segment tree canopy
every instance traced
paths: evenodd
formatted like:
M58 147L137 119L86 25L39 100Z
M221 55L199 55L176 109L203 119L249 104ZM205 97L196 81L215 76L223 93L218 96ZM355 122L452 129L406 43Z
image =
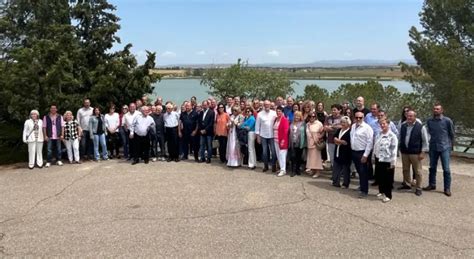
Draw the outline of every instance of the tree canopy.
M263 70L259 70L254 68L250 68L247 63L242 63L240 58L237 63L227 68L215 68L206 70L203 75L201 80L201 84L209 87L210 89L209 93L224 99L227 96L244 96L263 99L274 99L279 96L286 96L292 94L294 91L291 81L284 76L279 74Z
M472 0L426 0L420 13L421 31L414 27L409 30L410 41L408 45L411 52L419 66L410 66L406 64L402 64L403 71L408 73L406 79L412 83L417 93L422 97L432 102L439 101L454 120L470 128L474 126L474 82L474 59L473 55L474 15L474 6Z
M50 103L58 103L60 111L75 110L81 105L81 100L88 96L94 104L104 105L110 102L120 103L134 99L152 91L152 83L159 79L156 74L150 75L148 70L155 66L155 53L148 53L147 61L142 65L138 65L135 56L130 52L131 44L127 44L122 50L116 51L110 50L115 43L121 43L115 33L120 29L119 18L113 13L116 8L105 0L40 0L36 1L20 0L11 0L4 6L0 17L1 47L0 80L2 86L0 90L0 101L3 105L0 109L0 119L5 121L20 122L27 117L31 109L37 109L44 115Z
M113 51L112 47L121 41L116 34L120 28L119 19L114 13L115 7L106 0L11 0L3 3L0 10L0 135L7 136L4 132L13 128L20 133L21 123L28 117L30 109L38 109L43 116L51 103L57 103L60 113L68 110L75 111L81 106L82 98L89 97L94 105L104 106L111 102L120 104L139 98L153 90L152 84L160 79L158 75L149 73L149 69L155 68L155 53L148 52L147 59L143 65L139 65L130 50L133 45L127 44L120 51ZM20 137L13 139L0 138L0 145L10 145L19 141Z

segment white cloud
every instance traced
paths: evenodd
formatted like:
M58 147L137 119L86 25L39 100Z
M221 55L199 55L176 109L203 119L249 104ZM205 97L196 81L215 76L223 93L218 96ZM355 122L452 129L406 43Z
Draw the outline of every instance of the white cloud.
M279 51L275 50L270 50L272 51L267 52L267 55L275 57L279 57L280 54Z
M199 51L198 52L197 50L196 55L206 55L206 52L203 50Z
M176 57L176 53L171 51L166 51L162 53L161 56L164 57Z

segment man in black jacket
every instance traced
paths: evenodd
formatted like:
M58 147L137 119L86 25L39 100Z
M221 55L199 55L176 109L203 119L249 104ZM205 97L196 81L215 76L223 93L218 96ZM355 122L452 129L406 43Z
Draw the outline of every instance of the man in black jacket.
M191 148L191 151L194 155L195 161L198 161L199 142L195 141L194 135L196 137L198 130L198 112L193 111L191 102L185 102L185 110L180 115L180 126L179 128L180 132L180 136L182 140L182 160L187 160L189 151Z
M204 162L209 163L211 162L212 152L212 142L214 134L214 126L215 114L213 110L209 108L209 104L207 100L202 102L202 108L203 110L199 117L198 122L198 128L201 136L200 139L200 162ZM207 150L207 160L205 160L205 150Z
M151 137L152 146L151 151L152 161L154 162L158 159L164 162L165 158L165 131L163 115L162 110L163 112L162 105L152 106L152 114L150 115L153 119L155 123L155 127L152 132ZM160 149L160 152L158 152L158 145Z

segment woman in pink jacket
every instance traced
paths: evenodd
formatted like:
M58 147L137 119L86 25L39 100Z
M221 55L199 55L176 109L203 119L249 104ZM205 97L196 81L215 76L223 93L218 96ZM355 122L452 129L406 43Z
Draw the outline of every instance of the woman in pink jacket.
M273 128L274 130L274 134L275 148L280 168L280 173L276 176L280 177L286 175L286 159L288 150L289 142L289 123L288 119L284 116L282 107L278 106L276 110L277 116L275 120Z

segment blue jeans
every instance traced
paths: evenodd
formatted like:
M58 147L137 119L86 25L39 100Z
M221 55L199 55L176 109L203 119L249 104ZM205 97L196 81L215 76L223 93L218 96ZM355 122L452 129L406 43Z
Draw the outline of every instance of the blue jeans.
M60 161L61 159L61 151L62 153L61 144L61 140L59 139L49 139L47 143L47 162L51 163L52 162L53 154L52 146L54 143L56 150L56 161Z
M119 129L121 140L122 140L123 150L124 158L129 158L129 130L126 130L123 126Z
M207 150L207 159L210 160L212 156L212 144L213 136L201 136L200 139L200 158L202 162L205 158L205 150Z
M444 190L450 190L451 182L451 177L450 166L449 168L451 150L448 149L440 152L439 151L431 150L429 152L430 163L429 174L429 186L437 187L436 186L436 178L438 159L441 158L441 162L443 170L444 186Z
M275 147L273 138L265 138L261 137L262 148L263 150L262 158L265 167L268 167L268 162L271 161L271 165L274 166L276 166L276 161L277 159Z
M105 134L101 134L101 135L94 134L93 136L94 154L95 159L98 160L100 159L99 152L99 145L100 143L102 153L102 157L103 159L107 159L108 157L106 141Z
M368 164L366 163L362 163L361 160L362 156L363 158L364 151L352 151L352 159L354 163L356 170L359 175L360 189L361 193L368 194L369 187L368 170ZM367 158L368 161L371 158Z

